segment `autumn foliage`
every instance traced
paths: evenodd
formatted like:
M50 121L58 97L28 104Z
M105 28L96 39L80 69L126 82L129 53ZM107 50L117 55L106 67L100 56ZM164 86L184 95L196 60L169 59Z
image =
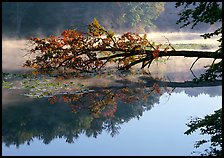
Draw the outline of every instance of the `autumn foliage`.
M157 83L154 83L152 87L148 87L141 86L141 88L128 88L126 87L118 89L103 89L103 90L86 93L76 94L68 94L50 97L48 100L49 100L50 104L54 105L57 102L64 102L68 104L70 106L73 113L77 113L81 111L82 110L87 110L89 114L90 114L95 118L103 117L110 118L114 117L115 114L117 110L118 102L123 102L122 106L129 106L142 100L145 102L148 102L149 97L155 95L162 95L164 92L169 93L170 90L165 88L161 88Z
M30 57L24 64L25 67L30 67L35 69L40 70L48 71L61 69L71 71L96 71L107 65L106 63L110 62L116 63L119 69L128 69L132 66L138 63L142 62L142 67L146 66L147 64L150 65L151 61L147 63L144 59L149 56L153 59L158 58L160 51L160 45L151 44L146 35L140 36L139 34L128 32L124 33L121 35L116 35L111 31L106 29L100 25L95 18L92 23L88 25L88 32L82 32L75 30L64 30L59 37L51 35L47 38L42 38L42 39L35 37L30 38L30 40L32 47L27 55L30 55ZM165 53L169 47L166 47L164 50ZM149 49L151 53L145 51ZM31 59L31 56L35 56L35 57Z

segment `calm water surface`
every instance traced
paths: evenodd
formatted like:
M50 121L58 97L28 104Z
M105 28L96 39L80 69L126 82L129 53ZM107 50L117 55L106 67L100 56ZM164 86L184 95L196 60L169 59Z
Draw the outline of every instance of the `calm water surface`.
M187 94L179 88L180 92L174 92L170 95L165 93L155 100L155 104L145 105L119 104L117 110L113 117L89 117L89 113L81 112L77 114L72 113L70 108L66 104L60 103L52 105L47 103L46 99L40 99L34 102L12 103L7 105L3 105L3 138L2 147L3 155L93 155L191 155L191 152L195 150L193 147L195 141L203 138L198 133L188 136L183 134L187 129L186 124L189 120L191 116L203 117L204 115L213 113L214 110L218 110L221 106L221 95L220 97L221 86L208 89L218 94L207 94L200 90L198 96L189 96L196 94ZM187 88L188 93L191 92L192 88ZM143 107L148 108L144 111ZM193 91L197 91L196 87ZM91 123L87 122L91 120Z
M28 91L23 89L10 89L2 88L2 155L9 155L13 156L26 155L50 155L128 155L173 156L177 155L182 156L190 156L192 151L202 151L209 146L205 145L196 150L194 147L195 141L210 137L202 136L197 132L188 136L183 133L188 129L186 125L192 117L202 117L215 111L221 108L222 90L222 85L212 86L206 85L192 87L187 83L180 87L180 82L192 80L193 76L189 69L192 63L196 59L179 59L172 58L167 63L161 62L154 63L150 69L143 72L139 70L131 73L121 72L101 74L91 77L74 78L60 82L69 82L73 81L75 84L69 91L74 93L66 94L62 94L39 98L31 98L24 95ZM14 64L14 70L10 61L11 66L6 65L7 56L3 54L3 70L8 71L17 71L18 65ZM209 63L207 60L196 63L194 69L195 76L204 71L202 68L205 62ZM82 85L89 91L77 91L77 87L81 89ZM14 49L19 49L14 47L10 50L5 49L5 52L10 52ZM146 73L150 70L151 74Z

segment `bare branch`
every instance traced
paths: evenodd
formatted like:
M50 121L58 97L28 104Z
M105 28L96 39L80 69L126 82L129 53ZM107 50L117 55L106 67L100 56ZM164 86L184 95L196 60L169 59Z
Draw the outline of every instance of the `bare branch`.
M190 68L190 70L191 70L196 62L199 58L199 56L193 63Z

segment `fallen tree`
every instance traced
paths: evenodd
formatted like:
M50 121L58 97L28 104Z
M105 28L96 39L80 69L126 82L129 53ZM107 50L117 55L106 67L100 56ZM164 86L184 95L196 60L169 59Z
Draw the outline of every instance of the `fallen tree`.
M66 30L62 32L61 37L51 36L50 37L41 39L37 38L31 38L30 41L33 47L33 48L28 50L30 57L25 63L24 66L31 67L40 70L49 71L59 69L74 71L97 71L104 67L108 62L117 64L118 69L124 69L128 70L133 66L140 63L142 64L141 68L147 66L149 67L153 60L156 60L160 57L180 56L189 57L197 57L196 61L192 64L192 68L195 62L200 58L214 58L213 64L216 59L222 59L221 53L216 52L196 51L177 51L173 48L171 44L164 46L160 44L156 44L149 41L146 34L142 36L135 33L127 32L119 36L115 36L112 31L108 31L98 23L98 22L95 18L92 23L88 25L88 33L81 32L74 30ZM31 58L32 54L36 56L32 60Z

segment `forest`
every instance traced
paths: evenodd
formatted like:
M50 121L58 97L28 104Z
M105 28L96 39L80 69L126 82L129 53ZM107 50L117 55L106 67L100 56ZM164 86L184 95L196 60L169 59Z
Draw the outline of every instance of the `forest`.
M28 38L31 36L39 36L59 35L64 29L76 29L80 31L87 31L86 25L92 22L95 17L102 26L118 33L122 33L126 31L141 33L157 31L198 31L196 32L210 31L219 26L221 26L221 22L218 21L214 24L210 25L206 25L199 23L193 30L186 27L181 29L176 23L179 17L178 13L184 7L182 6L175 8L175 2L151 2L153 3L142 2L138 3L134 2L125 3L125 2L84 2L71 3L69 2L58 2L54 3L48 2L29 2L31 3L22 2L14 3L6 2L2 4L3 11L2 20L3 37L14 37L16 36L20 38L24 37ZM36 20L32 20L34 16Z

